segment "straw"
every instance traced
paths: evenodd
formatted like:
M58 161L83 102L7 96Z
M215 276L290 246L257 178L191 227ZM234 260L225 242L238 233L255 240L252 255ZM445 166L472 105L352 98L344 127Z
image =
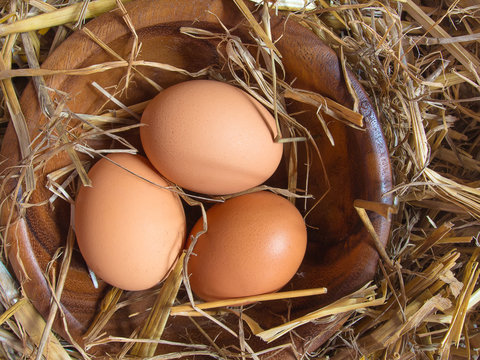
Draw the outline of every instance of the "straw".
M17 305L13 314L16 320L29 335L29 341L32 341L34 344L39 345L45 328L45 322L41 316L27 299L21 300L17 289L17 285L15 281L11 276L8 271L2 263L0 263L0 290L2 303L4 307L9 307L19 302L22 305ZM48 340L45 344L47 352L52 359L65 360L70 359L69 355L55 336L55 335L48 331L49 335L50 335ZM22 227L22 224L17 225Z
M420 1L317 1L306 9L302 1L292 5L269 2L255 8L245 0L232 3L244 19L243 25L248 29L248 43L237 37L235 31L218 22L221 30L213 33L196 22L180 29L180 36L218 41L217 57L226 61L223 69L209 67L193 72L164 63L137 60L141 45L126 6L117 0L71 1L68 5L32 0L27 3L3 2L0 35L3 39L0 60L0 85L3 97L0 109L1 137L10 121L18 141L20 160L2 174L2 192L16 184L2 205L2 237L4 247L16 230L26 228L24 213L34 206L56 207L62 201L74 203L74 189L79 177L87 183L85 172L95 159L111 152L138 152L122 135L138 126L138 117L149 102L126 106L119 100L131 79L140 78L158 92L163 88L145 75L149 69L172 71L191 78L206 77L228 82L248 92L274 114L277 124L278 141L285 144L287 188L259 187L248 191L272 190L298 204L301 199L306 220L331 187L316 139L288 110L292 101L312 109L331 144L336 144L327 121L338 121L366 135L367 130L347 73L355 74L375 106L387 144L395 185L388 193L395 197L395 206L365 196L352 204L371 237L371 245L381 256L374 283L382 291L379 296L373 284L300 318L290 319L290 313L277 314L282 323L269 328L238 304L245 298L197 304L186 279L165 298L167 291L151 291L135 297L116 288L107 293L84 339L84 350L69 337L73 347L57 340L49 327L60 298L63 276L52 283L52 313L45 323L3 266L0 270L0 287L3 305L0 356L46 357L56 359L81 358L98 346L119 343L123 346L116 357L131 358L134 350L153 359L192 358L198 356L235 359L270 357L285 349L296 354L297 327L316 320L332 324L340 317L349 319L325 344L308 356L321 359L362 358L366 359L457 358L469 359L479 355L478 310L480 304L478 222L480 218L480 146L478 26L478 3L468 0L442 2ZM310 29L338 55L347 87L355 102L352 109L311 91L297 88L295 82L286 83L282 59L270 30L270 18L275 12ZM73 114L66 105L69 94L46 88L41 77L58 75L77 76L123 71L125 76L116 89L99 89L106 103L120 102L114 109L105 107L97 114ZM77 69L42 69L41 64L76 26L114 60ZM116 8L135 41L124 59L84 25L89 19ZM104 332L110 321L129 305L153 296L159 304L167 304L163 310L145 309L143 314L151 319L147 325L125 338ZM38 133L30 133L18 99L26 78L35 80L37 94L49 119L47 127ZM191 341L189 332L181 342L169 342L161 337L167 320L175 327L175 316L189 316L202 342ZM171 183L168 189L179 194L190 206L225 201L226 197L205 197L187 193ZM381 244L369 212L381 215L392 227L387 248ZM40 175L46 177L46 191L51 192L44 203L32 203L31 196ZM201 326L205 322L231 337L233 346L223 346ZM68 152L73 164L45 174L51 159ZM305 292L298 290L248 299L252 301L268 301L272 296L288 300ZM321 181L328 185L311 206L310 182ZM255 353L248 336L264 338L266 349ZM114 145L104 149L92 148L88 141L106 138ZM179 350L153 356L153 349L164 344ZM305 146L307 165L299 163L299 146ZM310 173L313 162L322 167L322 173ZM236 323L225 323L225 316L234 314ZM76 159L77 151L87 155L87 161ZM323 289L304 289L312 294ZM265 342L278 340L272 348ZM141 314L126 316L125 322ZM49 100L54 92L57 103Z
M167 278L163 285L162 289L144 326L138 336L141 338L147 338L157 340L161 338L163 332L168 319L170 315L173 303L176 297L182 281L182 276L183 264L185 253L182 253L174 268ZM153 343L141 343L135 345L131 351L133 355L144 357L150 357L154 355L157 346Z
M115 8L117 4L117 0L96 0L88 2L88 6L84 9L84 3L83 1L51 12L42 14L29 18L20 20L10 24L0 25L0 36L4 36L15 33L20 33L38 30L42 29L66 24L91 18L102 14ZM131 0L122 0L122 2L127 2Z
M327 288L317 288L315 289L297 290L259 295L244 297L233 299L228 299L196 304L195 308L203 310L224 307L230 307L239 306L248 303L288 299L293 299L293 298L310 296L319 295L327 293ZM174 315L185 315L192 316L196 315L195 309L189 303L184 305L178 305L171 308L171 313Z

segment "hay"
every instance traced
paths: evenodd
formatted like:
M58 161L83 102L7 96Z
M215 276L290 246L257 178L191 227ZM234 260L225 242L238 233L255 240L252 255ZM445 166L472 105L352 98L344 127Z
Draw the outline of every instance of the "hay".
M238 311L240 329L245 325L266 340L271 340L305 322L340 313L351 315L349 321L311 357L345 359L352 357L370 359L448 358L469 359L480 355L479 277L480 181L480 118L479 114L480 66L479 53L480 6L474 1L460 0L440 2L403 0L363 1L321 1L311 8L278 8L311 30L338 53L344 71L352 69L369 93L380 116L390 152L396 185L392 192L396 198L395 208L360 202L354 205L375 240L366 211L374 211L393 220L390 244L384 252L379 245L381 258L375 283L382 291L381 295L369 287L304 317L267 330L259 328L257 322ZM17 98L23 87L21 77L35 77L39 93L51 92L42 85L42 77L60 73L80 76L125 67L127 74L122 88L128 87L131 71L142 76L142 67L149 67L178 72L193 77L211 74L211 68L192 73L164 64L135 60L139 44L135 43L128 59L121 58L87 30L82 30L114 57L115 61L73 70L39 70L38 65L65 37L71 29L80 27L88 19L122 5L118 0L70 1L68 6L32 0L27 2L2 2L0 74L2 138L8 121L13 123L24 162L19 164L20 172L3 174L2 190L9 177L19 177L25 188L16 187L13 197L22 199L20 208L33 205L28 202L29 193L35 188L35 171L42 168L46 160L64 151L70 154L73 165L48 175L48 187L52 193L49 203L74 200L64 189L78 177L88 185L87 164L77 159L76 151L102 156L107 150L89 148L85 140L106 135L132 152L136 150L121 137L121 132L137 125L131 119L145 108L146 102L105 114L68 114L60 105L45 104L51 127L63 136L48 146L42 138L32 142ZM215 37L227 44L228 65L234 74L243 74L255 80L255 90L239 76L236 82L274 112L277 123L290 124L287 131L279 126L281 141L291 142L289 188L275 190L290 198L308 195L308 183L304 184L304 192L299 195L296 174L296 145L303 140L311 141L310 135L280 104L276 96L280 88L289 99L316 107L319 120L331 141L322 113L357 128L363 125L359 114L318 95L296 89L259 69L237 39L228 33L216 34L193 28L183 28L182 33L197 37ZM57 301L61 301L62 277L51 285L55 298L47 324L36 312L28 299L21 295L5 267L0 266L1 303L3 307L0 356L7 358L41 356L42 352L55 359L88 357L78 345L73 353L57 340L50 328ZM151 349L162 342L158 331L164 326L165 314L152 320L155 324L129 339L102 335L102 329L116 311L128 305L117 288L104 298L101 310L86 335L87 349L110 342L125 343L119 357L136 354L156 359L191 358L202 355L217 358L257 358L263 354L253 352L241 331L226 330L239 339L240 350L219 348L205 332L205 344L177 344L183 351L154 356ZM281 68L281 57L269 33L267 14L259 24L242 1L234 1L250 23L269 69ZM213 310L200 308L192 303L183 307L167 306L167 311L210 317L227 312L224 308ZM59 119L66 116L81 120L81 129L63 128ZM192 205L200 201L176 189ZM124 10L124 20L133 34L135 30ZM104 89L98 89L110 100L117 96ZM63 264L68 265L70 247L65 250ZM45 27L55 32L55 38L45 36ZM269 348L265 353L272 354L285 346ZM160 294L158 302L172 303ZM159 85L144 77L158 91ZM25 226L18 223L8 226Z

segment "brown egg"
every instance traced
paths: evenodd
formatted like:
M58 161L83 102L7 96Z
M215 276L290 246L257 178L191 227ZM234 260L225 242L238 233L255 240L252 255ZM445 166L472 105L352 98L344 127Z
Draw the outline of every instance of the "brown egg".
M306 228L303 218L297 209L288 200L269 192L258 192L232 198L220 204L215 205L207 211L208 231L199 237L188 263L188 271L192 289L196 295L207 301L256 295L274 292L280 289L294 276L300 265L306 251L307 237ZM202 229L202 219L199 219L191 231L189 240Z
M145 125L140 130L141 139L146 155L158 171L170 180L186 189L205 194L229 194L239 192L261 184L273 174L281 159L283 148L282 144L273 141L277 133L275 121L269 112L255 99L240 89L222 82L207 80L193 80L174 85L159 93L149 104L143 113L141 122Z
M174 263L183 247L185 238L185 215L180 199L176 194L151 183L166 186L168 185L144 157L130 154L115 154L107 156L111 161L102 158L93 166L88 175L92 181L92 187L81 187L77 197L75 207L75 230L80 250L88 266L99 277L108 283L125 290L143 290L151 287L163 279Z

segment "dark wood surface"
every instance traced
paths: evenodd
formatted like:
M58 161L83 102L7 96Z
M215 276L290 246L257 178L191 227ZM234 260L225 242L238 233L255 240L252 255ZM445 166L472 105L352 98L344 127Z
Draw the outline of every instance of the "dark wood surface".
M337 122L328 124L337 144L333 148L327 141L311 107L293 106L291 111L304 110L298 118L316 137L326 167L331 189L323 201L306 220L311 227L307 255L300 270L303 276L296 276L285 289L296 289L327 286L328 295L293 302L292 318L306 313L352 292L373 278L379 256L353 207L353 200L360 199L391 203L391 197L382 195L391 188L392 182L388 153L377 116L366 93L354 76L349 76L361 102L360 107L365 120L365 131L355 130ZM179 33L180 26L195 26L221 32L217 18L230 29L244 20L232 1L161 1L139 0L128 4L127 8L142 44L141 59L171 64L194 72L214 63L221 68L223 60L217 54L215 41L189 38ZM61 201L55 201L55 209L47 205L32 207L10 227L8 252L11 263L27 294L39 311L46 316L49 312L50 294L43 274L57 248L64 245L69 223L69 206ZM352 104L336 54L307 29L280 16L272 18L272 31L285 66L288 81L294 80L295 87L314 90L348 106ZM62 297L62 302L70 332L81 345L83 336L99 307L99 302L109 287L101 281L99 290L93 287L80 254L76 249ZM97 113L106 101L90 84L94 80L105 88L118 84L125 73L124 68L87 76L46 76L48 86L71 94L68 106L72 111L82 113ZM65 41L43 64L43 68L62 69L76 68L115 60L82 32L77 32ZM128 58L133 38L117 9L90 22L86 27L123 57ZM154 302L151 296L118 312L107 328L110 335L127 336L145 319L145 309ZM340 317L331 329L311 324L299 328L294 341L300 352L313 350L326 340L345 319ZM34 87L31 83L23 92L21 103L32 140L48 120L41 114ZM38 173L37 188L30 199L31 203L40 203L52 195L46 188L46 174L69 163L69 157L63 153L46 163ZM137 75L128 92L118 96L125 104L133 104L152 98L157 92ZM164 338L183 341L187 330L192 339L205 342L186 318L171 318ZM273 311L287 311L284 301L271 304L260 304L248 311L266 328L279 322ZM17 164L20 156L15 132L11 123L3 141L1 153L7 160L1 166L5 168ZM141 68L142 72L165 87L189 78L171 72ZM310 189L313 194L322 194L327 186L317 161L312 167ZM372 215L374 226L383 244L387 242L390 224L380 216ZM219 344L238 344L238 340L224 334L218 338ZM219 330L206 320L201 320L202 326L213 335ZM252 39L241 25L235 32L246 42ZM252 337L255 350L272 346ZM58 318L53 328L62 336L67 334ZM139 147L138 132L132 131L127 137ZM274 178L277 183L285 180L284 171L282 167ZM291 349L277 355L276 359L292 358ZM224 319L235 327L239 320L232 316ZM92 352L117 351L115 345ZM139 316L129 319L126 315L141 309ZM131 292L126 298L140 296ZM287 336L277 343L290 341ZM7 196L11 188L3 196Z

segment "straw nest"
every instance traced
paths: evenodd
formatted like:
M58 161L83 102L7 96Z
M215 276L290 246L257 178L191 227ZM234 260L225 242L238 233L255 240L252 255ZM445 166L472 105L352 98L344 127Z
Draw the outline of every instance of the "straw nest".
M480 35L480 5L474 0L393 0L387 1L319 0L307 8L283 8L278 1L279 11L286 11L336 51L344 66L353 70L369 93L381 118L390 153L395 181L395 208L380 208L376 211L395 212L389 245L381 254L376 282L298 322L302 323L341 313L350 316L344 326L311 357L341 359L352 357L370 359L472 359L480 354L479 280L480 160L480 59L478 55ZM121 1L110 0L82 1L9 1L3 0L0 30L2 49L0 60L1 102L1 130L3 136L8 122L14 122L23 157L32 160L3 175L3 183L13 176L20 176L24 185L23 206L28 203L28 191L34 188L36 167L45 159L33 157L18 99L27 79L34 77L39 82L50 72L37 69L38 65L74 30L80 28L89 19L116 8L124 9ZM80 347L55 340L50 328L59 305L53 300L50 318L42 319L8 272L8 261L4 255L0 275L1 304L0 353L3 358L29 357L76 358L89 357ZM187 304L171 307L182 281L181 260L165 282L147 323L135 339L102 338L102 342L119 341L128 345L118 356L152 357L169 314L209 315L205 310L235 304L231 302L193 307ZM273 89L278 86L293 99L321 106L332 116L353 126L361 125L359 114L327 99L294 91L277 81L274 72L265 84ZM121 132L134 126L128 120L131 109L126 108L115 116L83 116L105 135L121 139ZM153 358L164 359L197 356L255 358L259 355L249 352L248 342L244 341L242 352L235 354L211 344ZM88 183L85 169L72 147L62 147L69 150L75 167L49 175L52 197L73 201L58 180L74 169L81 182ZM269 58L275 64L274 46L268 36L268 17L259 24L241 0L236 1ZM93 340L115 309L122 292L114 288L104 300L104 305L90 331ZM62 266L52 292L60 299L75 237L71 231L65 248L59 250ZM271 104L276 117L286 118L291 130L282 140L295 142L310 138L309 134L278 108L274 94ZM280 327L265 331L258 330L258 335L267 341L294 329L298 324L286 323ZM255 75L239 43L236 52L228 54L247 73ZM119 60L117 65L127 67L129 72L136 71L135 48L129 61ZM99 64L87 69L79 69L76 73L93 73L113 64ZM194 28L184 29L189 36L212 36ZM51 115L57 110L46 96L44 110ZM307 294L294 292L266 296L288 298ZM358 211L368 225L365 211L359 203ZM287 189L275 189L286 196L294 196ZM256 325L253 320L244 319L253 330ZM113 95L100 88L109 100ZM126 24L134 29L125 12ZM183 194L192 204L198 201ZM116 123L114 131L105 124ZM317 289L312 293L322 293L324 289ZM60 149L52 149L51 157Z

